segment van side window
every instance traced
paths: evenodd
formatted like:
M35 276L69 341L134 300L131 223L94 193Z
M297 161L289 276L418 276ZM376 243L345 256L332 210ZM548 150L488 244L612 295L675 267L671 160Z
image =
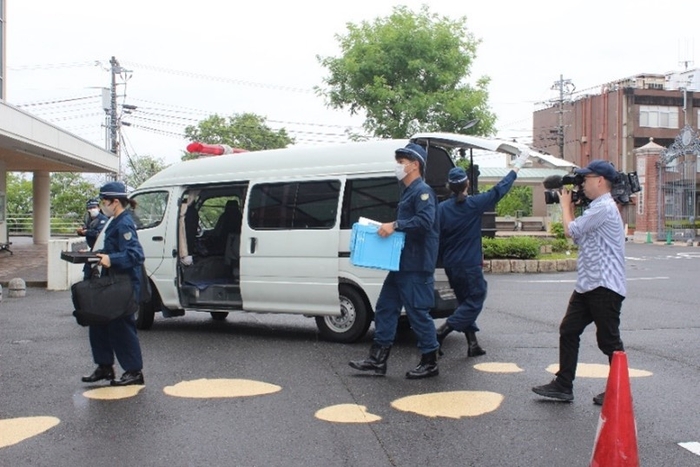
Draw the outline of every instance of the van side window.
M254 185L251 191L248 212L248 222L252 229L274 229L279 230L302 229L330 229L335 225L341 184L339 180L327 180L323 181L280 183Z
M341 218L341 229L351 229L353 224L362 216L381 222L389 222L396 219L396 210L401 190L395 177L381 177L383 178L359 179L353 179L346 182L343 210Z
M163 220L168 200L168 192L164 191L152 192L140 193L132 198L138 203L132 214L137 230L141 229L152 228L160 224Z

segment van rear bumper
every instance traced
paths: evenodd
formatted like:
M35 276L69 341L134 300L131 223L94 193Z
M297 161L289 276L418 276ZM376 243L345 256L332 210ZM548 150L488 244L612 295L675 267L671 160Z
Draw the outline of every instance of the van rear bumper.
M433 318L445 318L450 316L456 308L458 304L455 295L449 285L442 287L437 283L434 291L435 297L435 306L431 309L430 313Z

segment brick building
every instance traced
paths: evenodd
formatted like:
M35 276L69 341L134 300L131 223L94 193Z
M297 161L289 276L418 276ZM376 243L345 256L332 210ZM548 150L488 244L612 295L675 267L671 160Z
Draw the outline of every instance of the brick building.
M581 95L575 98L535 112L533 116L533 147L542 152L558 156L579 166L584 166L594 159L608 160L624 172L636 171L635 149L641 148L651 141L663 147L670 147L685 125L697 130L700 122L700 68L677 73L659 74L642 74L603 85L597 94ZM634 210L626 207L621 210L627 222L634 224Z

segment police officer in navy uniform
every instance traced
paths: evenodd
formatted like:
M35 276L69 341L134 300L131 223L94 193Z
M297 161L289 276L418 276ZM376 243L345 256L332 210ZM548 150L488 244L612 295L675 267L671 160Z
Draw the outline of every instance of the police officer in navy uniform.
M477 328L476 320L482 309L487 293L487 284L482 271L483 261L481 230L481 221L483 213L494 208L495 204L507 194L517 177L517 173L529 157L529 150L522 150L513 163L513 169L489 191L471 196L467 196L469 185L466 172L460 167L453 167L448 174L448 185L454 196L439 203L438 212L440 227L440 256L451 287L457 299L458 306L437 331L437 338L441 346L448 334L455 330L466 335L468 346L468 356L482 356L486 352L480 347L476 337Z
M78 235L85 236L87 244L90 250L92 250L100 233L108 222L108 218L101 211L99 207L99 199L95 198L86 201L86 208L87 212L86 217L86 221L84 225L76 231ZM94 263L87 262L83 267L84 279L88 279L92 272Z
M128 207L135 208L135 201L128 199L125 185L120 182L110 182L101 187L99 195L103 212L112 219L105 229L103 249L97 252L103 275L107 274L109 268L128 273L131 278L135 297L140 297L142 284L141 270L144 259L144 253L137 236L136 227ZM90 383L102 380L110 380L112 386L120 386L144 384L142 356L136 329L134 314L111 320L107 325L90 325L89 336L94 361L98 366L91 375L83 377L81 381ZM115 356L124 370L123 376L116 381L113 366Z
M77 234L86 237L86 242L89 248L92 249L95 243L97 238L109 219L100 211L99 204L99 199L94 198L87 201L86 204L87 215L85 224L81 228L77 229Z
M380 375L386 375L388 357L395 337L398 322L403 306L412 329L416 335L422 356L419 365L405 374L407 379L419 379L438 375L437 356L438 344L433 320L429 313L434 304L434 273L438 251L439 229L437 217L437 202L435 194L422 178L426 167L427 157L425 149L418 144L410 143L405 147L395 150L396 166L396 176L405 186L398 205L396 222L381 224L377 233L384 238L397 231L405 232L405 243L401 254L399 270L388 273L376 304L374 340L367 359L348 362L352 368Z

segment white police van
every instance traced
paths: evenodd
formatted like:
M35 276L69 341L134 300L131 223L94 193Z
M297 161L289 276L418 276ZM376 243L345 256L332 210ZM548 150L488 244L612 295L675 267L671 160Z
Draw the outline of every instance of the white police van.
M167 317L183 315L185 311L209 312L213 319L224 320L231 311L267 313L291 313L314 317L322 338L340 342L353 342L365 334L373 318L373 311L386 271L352 266L350 262L349 244L352 226L360 216L384 222L393 221L401 187L394 175L394 151L407 144L409 140L383 140L321 147L300 147L225 155L178 163L163 170L142 184L131 196L138 204L134 214L153 291L151 303L143 304L136 317L139 329L151 328L157 310ZM435 133L414 136L411 140L428 148L426 179L440 197L447 196L446 181L455 148L485 148L515 154L519 149L512 143L460 135ZM446 316L455 308L454 298L441 269L436 274L436 306L433 312L435 317Z

